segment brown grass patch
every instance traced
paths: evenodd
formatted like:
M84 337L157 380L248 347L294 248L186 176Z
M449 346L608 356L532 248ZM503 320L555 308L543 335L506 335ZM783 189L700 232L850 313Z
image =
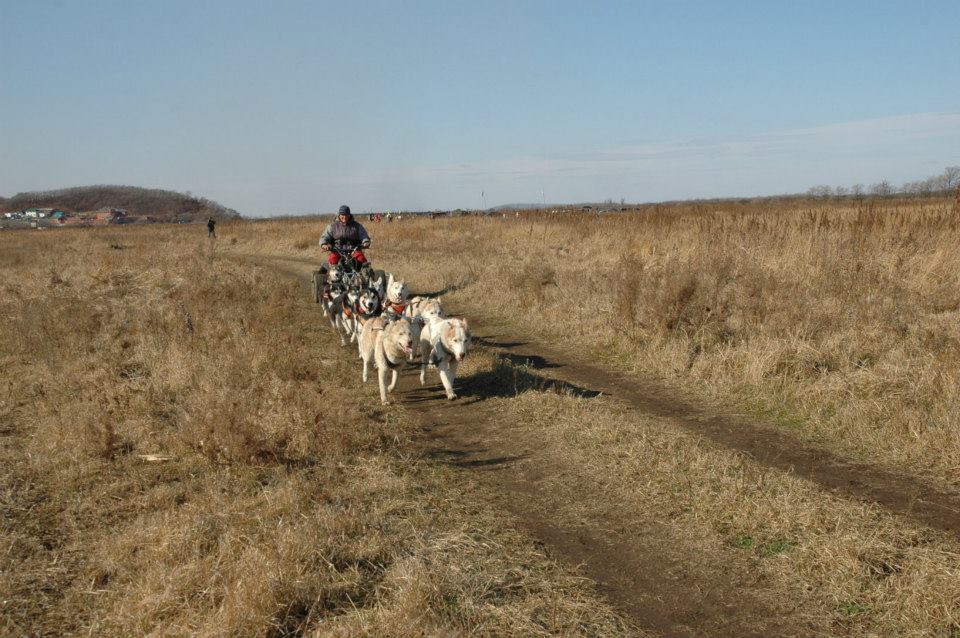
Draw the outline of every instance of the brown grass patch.
M339 358L316 309L296 285L262 269L219 259L219 252L251 241L235 233L238 224L223 223L219 245L181 227L66 230L9 233L0 257L6 273L0 289L2 392L0 403L0 547L0 634L290 635L316 632L332 635L623 633L626 626L589 591L589 585L556 565L502 520L476 506L485 496L417 456L408 444L412 427L400 411L357 401L355 364Z

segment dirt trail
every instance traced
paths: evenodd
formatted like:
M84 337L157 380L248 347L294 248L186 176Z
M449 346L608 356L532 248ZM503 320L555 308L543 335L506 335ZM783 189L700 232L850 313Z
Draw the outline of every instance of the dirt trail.
M575 474L577 469L562 465L537 441L523 440L484 402L484 388L472 387L470 378L464 378L460 402L446 402L436 383L421 389L410 371L401 377L398 395L425 428L424 446L434 457L469 471L472 478L490 487L499 505L514 513L555 558L578 566L597 583L600 591L643 629L671 636L702 635L779 636L816 634L827 630L778 601L765 597L758 573L749 564L733 565L726 556L722 563L654 521L639 527L587 486L579 494L559 493L551 476ZM745 453L760 463L804 478L851 499L878 503L892 511L938 529L960 535L960 499L911 477L899 476L868 465L848 462L828 451L810 445L785 432L744 417L714 413L656 383L619 374L565 355L547 344L512 339L496 322L470 317L475 342L533 370L545 383L566 383L585 396L613 395L643 414L670 418L670 422L727 448ZM315 262L306 259L246 257L306 282ZM582 499L587 514L579 525L559 524L551 514L570 499Z

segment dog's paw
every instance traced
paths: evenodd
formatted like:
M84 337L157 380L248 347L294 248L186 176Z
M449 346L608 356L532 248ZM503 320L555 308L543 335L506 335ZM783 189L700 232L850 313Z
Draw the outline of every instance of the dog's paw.
M452 401L458 399L458 395L455 393L451 393L447 395L447 399Z

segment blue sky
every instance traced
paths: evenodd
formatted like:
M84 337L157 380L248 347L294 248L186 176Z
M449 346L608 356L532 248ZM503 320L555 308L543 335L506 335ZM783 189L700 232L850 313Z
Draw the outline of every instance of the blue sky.
M194 192L253 215L329 211L345 201L356 210L449 208L537 201L564 202L615 200L639 201L797 192L818 184L840 185L921 179L960 162L960 2L666 2L536 2L530 1L358 2L121 0L0 0L0 194L99 183L129 184Z

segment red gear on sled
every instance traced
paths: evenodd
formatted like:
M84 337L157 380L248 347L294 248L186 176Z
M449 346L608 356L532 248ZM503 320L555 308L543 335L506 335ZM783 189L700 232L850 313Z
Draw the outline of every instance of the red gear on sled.
M367 259L361 250L357 249L352 254L352 256L358 263L362 264L367 263ZM331 251L328 256L328 264L333 265L338 264L341 258L339 254L335 251Z

